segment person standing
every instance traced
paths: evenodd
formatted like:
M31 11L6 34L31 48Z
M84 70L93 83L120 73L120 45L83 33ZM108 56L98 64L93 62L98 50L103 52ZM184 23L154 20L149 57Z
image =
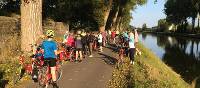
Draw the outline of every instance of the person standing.
M87 42L88 40L89 53L90 54L89 57L93 57L93 53L92 55L93 49L93 45L95 41L95 37L91 31L90 35L88 32L88 37Z
M130 60L130 64L134 64L134 60L135 48L135 41L133 32L131 31L129 34L129 54Z
M67 30L64 35L63 38L63 43L66 43L68 38L69 32L68 30Z
M115 44L115 42L116 32L114 31L112 31L111 34L112 43Z
M102 46L103 44L103 38L101 33L100 31L98 35L98 39L99 51L102 52L103 52Z
M106 35L107 35L105 31L104 31L102 32L101 32L103 40L102 45L104 48L106 45L106 40L107 42Z
M75 38L75 44L76 52L76 56L75 60L80 62L82 61L82 49L83 47L82 42L81 31L77 31L77 34ZM80 55L80 59L78 60L78 58Z
M57 49L57 45L55 41L53 39L54 35L54 31L52 30L48 30L46 33L46 35L48 39L44 41L43 40L42 47L42 51L44 52L44 56L45 64L46 65L50 66L51 71L50 71L52 75L52 76L53 84L52 82L53 88L58 88L56 81L57 80L56 75L56 57L57 57L56 55L58 54Z
M87 37L86 32L83 32L81 33L82 39L81 38L82 43L83 53L84 59L86 57L87 53Z

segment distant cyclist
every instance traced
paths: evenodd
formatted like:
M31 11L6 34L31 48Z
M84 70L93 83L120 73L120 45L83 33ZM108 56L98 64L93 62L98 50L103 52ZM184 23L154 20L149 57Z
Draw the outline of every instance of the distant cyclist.
M53 88L58 88L56 81L57 80L56 77L56 55L58 54L57 49L57 45L56 43L53 39L54 35L54 31L52 30L48 30L46 33L46 35L48 39L43 41L42 46L42 47L44 54L45 65L49 65L51 70L52 77L53 83L52 81Z

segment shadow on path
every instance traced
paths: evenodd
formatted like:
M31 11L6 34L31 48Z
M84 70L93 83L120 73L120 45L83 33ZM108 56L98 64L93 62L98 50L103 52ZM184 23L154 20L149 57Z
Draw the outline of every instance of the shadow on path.
M111 65L115 65L117 63L117 59L108 55L101 53L98 54L101 55L105 57L105 58L102 59L104 60L106 64Z

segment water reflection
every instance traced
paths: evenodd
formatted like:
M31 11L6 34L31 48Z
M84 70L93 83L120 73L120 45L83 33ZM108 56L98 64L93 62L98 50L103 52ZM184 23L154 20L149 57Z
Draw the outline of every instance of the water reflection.
M168 65L175 71L180 74L185 81L189 83L190 83L194 80L200 80L200 78L198 78L200 75L200 55L199 44L200 40L194 39L185 38L181 37L174 37L161 35L145 34L140 34L140 38L142 42L145 46L149 48L157 55Z

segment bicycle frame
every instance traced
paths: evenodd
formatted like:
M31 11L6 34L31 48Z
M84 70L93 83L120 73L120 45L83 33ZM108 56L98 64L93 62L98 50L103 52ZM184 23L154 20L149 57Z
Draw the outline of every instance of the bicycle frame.
M60 52L59 56L59 60L64 61L62 60L70 60L72 63L73 59L73 56L72 56L74 52L74 49L72 48L69 50L64 49ZM65 59L65 58L66 58L67 59Z

